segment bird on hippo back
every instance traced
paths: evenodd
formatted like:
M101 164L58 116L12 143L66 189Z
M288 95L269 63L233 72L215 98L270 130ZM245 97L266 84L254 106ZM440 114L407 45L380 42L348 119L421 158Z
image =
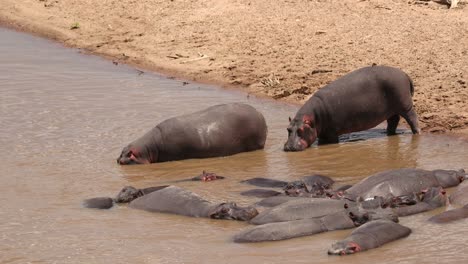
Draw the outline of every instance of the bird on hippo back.
M289 137L284 145L284 151L302 151L309 147L318 139L320 144L339 143L338 135L370 129L387 120L387 135L394 135L401 116L408 122L414 134L419 134L419 129L417 115L413 108L412 96L414 92L413 82L406 73L398 69L386 66L375 66L362 68L345 75L317 91L298 111L294 118L290 119L290 123L287 129Z

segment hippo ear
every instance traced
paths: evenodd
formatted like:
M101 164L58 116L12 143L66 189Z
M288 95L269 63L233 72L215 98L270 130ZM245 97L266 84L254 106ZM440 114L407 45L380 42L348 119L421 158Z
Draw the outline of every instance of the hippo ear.
M289 122L293 121L292 120L290 116L289 118Z

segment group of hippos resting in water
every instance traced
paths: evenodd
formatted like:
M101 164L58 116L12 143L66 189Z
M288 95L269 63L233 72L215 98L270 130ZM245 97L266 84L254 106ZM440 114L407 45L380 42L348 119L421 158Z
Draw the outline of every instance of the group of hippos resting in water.
M264 198L253 205L242 207L233 202L215 202L209 201L190 191L173 185L167 185L139 189L129 186L123 188L115 198L100 197L84 200L83 205L89 208L109 209L116 204L128 203L128 207L154 212L170 213L194 217L247 221L253 225L234 236L233 241L241 243L281 240L310 235L328 231L358 227L347 238L332 245L327 253L341 255L350 254L374 248L397 239L408 236L412 230L398 223L398 217L424 212L446 205L447 200L453 205L464 205L464 207L447 211L431 218L430 221L441 223L468 217L468 182L461 184L468 177L464 170L427 170L407 168L385 171L372 175L351 186L337 186L330 177L319 175L308 176L296 181L288 182L262 178L255 178L242 182L253 185L280 189L254 189L240 194ZM372 66L356 70L327 85L314 94L298 111L287 128L288 138L284 146L284 151L303 151L318 140L318 144L337 143L339 135L369 129L387 120L387 135L394 135L401 116L406 120L414 134L419 134L418 119L413 107L412 98L414 91L413 82L407 74L398 69L385 66ZM238 103L213 106L198 112L165 120L123 149L117 160L120 165L153 163L194 158L220 157L263 148L267 137L267 126L263 115L250 105ZM190 180L210 181L224 178L213 173L204 173ZM449 199L444 188L459 186Z
M276 190L254 189L240 194L264 198L254 204L242 207L233 202L215 202L209 201L190 191L173 185L166 185L139 189L129 186L123 188L115 198L101 197L87 199L82 203L88 208L110 209L115 204L127 204L132 208L154 212L169 213L194 217L246 221L253 225L233 236L233 242L242 243L283 240L330 231L358 227L347 238L332 245L328 251L329 254L345 255L378 247L386 243L408 236L412 232L409 228L398 224L399 217L411 215L435 209L446 205L448 200L451 206L465 205L463 207L446 211L430 218L429 221L440 223L450 222L468 217L468 181L463 182L468 176L464 170L427 170L406 168L385 171L369 176L353 185L337 186L331 178L321 175L306 176L300 180L289 182L263 178L254 178L241 182L261 187L279 188ZM212 173L204 173L191 180L210 181L225 178ZM449 188L459 186L448 198L444 188Z

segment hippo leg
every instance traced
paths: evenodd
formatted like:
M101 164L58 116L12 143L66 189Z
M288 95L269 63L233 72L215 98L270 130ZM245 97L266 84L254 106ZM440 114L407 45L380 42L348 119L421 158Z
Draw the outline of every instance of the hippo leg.
M396 134L396 130L400 119L400 116L399 115L395 115L387 119L387 135L394 135Z
M418 123L418 118L416 113L414 110L414 108L411 108L408 112L404 113L401 114L401 115L407 122L410 126L413 133L414 134L419 134L420 132L419 126Z
M331 135L321 136L319 137L318 142L319 145L326 144L332 144L339 143L339 139L338 135L334 134L335 135Z

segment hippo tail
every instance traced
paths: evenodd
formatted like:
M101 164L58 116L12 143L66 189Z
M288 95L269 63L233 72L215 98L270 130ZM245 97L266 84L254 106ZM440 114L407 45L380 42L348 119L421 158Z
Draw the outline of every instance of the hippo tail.
M410 85L410 91L412 97L414 94L414 84L411 78L407 75Z

